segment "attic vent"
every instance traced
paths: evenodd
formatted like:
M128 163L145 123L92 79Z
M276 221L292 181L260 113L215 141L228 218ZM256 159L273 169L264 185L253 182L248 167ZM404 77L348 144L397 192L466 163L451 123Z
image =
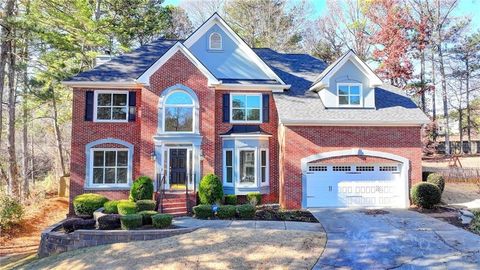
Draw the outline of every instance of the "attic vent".
M209 49L212 50L221 50L222 48L222 37L219 33L215 32L211 34L209 38Z

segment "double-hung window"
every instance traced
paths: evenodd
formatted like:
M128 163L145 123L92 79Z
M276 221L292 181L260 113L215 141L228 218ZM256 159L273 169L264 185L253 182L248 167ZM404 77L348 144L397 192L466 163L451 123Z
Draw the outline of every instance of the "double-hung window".
M267 159L268 159L267 155L267 151L266 149L262 149L260 152L260 174L261 184L263 185L267 184L268 177L267 172L268 174Z
M261 117L262 101L262 94L231 94L231 122L234 123L247 123L249 122L254 123L258 123L262 121Z
M233 150L231 149L225 149L224 152L224 181L226 185L232 185L233 183L233 175L234 171L233 158Z
M337 85L338 89L338 102L339 106L361 106L362 104L362 85L358 83L346 83L342 84L340 83Z
M255 158L256 160L255 150L240 150L239 153L239 183L242 184L246 185L255 184L256 180L256 165Z
M95 91L95 98L94 102L95 106L95 121L114 122L128 122L128 92L120 91Z
M109 185L113 186L118 185L127 185L128 181L129 172L128 171L129 158L129 154L127 149L117 149L113 148L111 149L92 149L93 162L92 171L92 186L101 185Z

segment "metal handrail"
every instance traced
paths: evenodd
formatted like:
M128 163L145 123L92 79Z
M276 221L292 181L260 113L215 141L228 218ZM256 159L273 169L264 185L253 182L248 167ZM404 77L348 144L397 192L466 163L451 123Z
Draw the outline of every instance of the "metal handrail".
M165 181L166 177L165 173L162 177L158 177L161 175L159 174L157 178L157 181L159 181L159 183L157 183L157 190L158 194L157 199L157 210L161 213L163 213L163 199L165 195Z

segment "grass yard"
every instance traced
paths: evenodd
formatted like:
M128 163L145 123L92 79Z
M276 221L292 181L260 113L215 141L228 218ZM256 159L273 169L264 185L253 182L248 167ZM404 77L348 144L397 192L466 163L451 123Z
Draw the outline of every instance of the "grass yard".
M200 229L191 233L158 240L114 244L81 249L42 259L21 267L20 269L156 269L311 269L322 253L326 242L325 233L319 232L267 230L227 229Z

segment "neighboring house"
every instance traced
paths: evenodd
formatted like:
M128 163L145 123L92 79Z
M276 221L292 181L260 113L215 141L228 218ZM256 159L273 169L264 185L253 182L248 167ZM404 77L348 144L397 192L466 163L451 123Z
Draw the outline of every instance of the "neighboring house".
M475 132L472 132L471 139L471 143L469 144L467 135L464 133L462 139L463 143L463 154L473 154L477 155L480 154L480 135ZM449 140L450 150L452 154L461 154L461 141L459 135L450 135ZM440 136L436 139L439 143L437 149L437 153L441 154L445 154L445 136Z
M176 189L195 191L203 174L214 173L222 179L225 193L243 195L249 192L261 192L265 203L280 203L284 208L362 206L407 207L409 203L409 186L421 180L421 126L429 120L401 90L385 84L351 50L328 67L323 61L305 54L280 53L267 48L252 49L215 13L186 40L158 40L112 60L91 70L79 74L64 83L73 88L72 152L70 194L71 198L84 192L98 192L113 199L126 198L132 181L143 174L156 179L156 183L165 176L167 193L175 194Z

